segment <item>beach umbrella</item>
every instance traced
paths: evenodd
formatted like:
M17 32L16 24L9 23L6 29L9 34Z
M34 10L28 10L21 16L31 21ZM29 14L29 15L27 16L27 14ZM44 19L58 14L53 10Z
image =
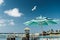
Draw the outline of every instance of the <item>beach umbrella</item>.
M36 17L38 18L34 19L26 22L23 24L31 26L32 25L41 25L39 26L45 25L56 24L57 24L56 20L50 18L39 16L41 17Z
M24 23L26 25L30 25L28 26L34 25L38 25L42 27L42 26L47 25L53 24L57 24L57 20L56 20L49 18L41 16L37 17L36 18L36 19L31 20Z

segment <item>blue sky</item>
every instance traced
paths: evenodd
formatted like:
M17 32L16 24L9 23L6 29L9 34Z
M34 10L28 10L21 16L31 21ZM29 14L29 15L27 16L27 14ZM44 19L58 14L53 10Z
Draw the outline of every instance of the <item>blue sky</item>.
M60 0L0 0L0 32L24 32L24 28L27 27L26 25L23 24L24 22L34 19L39 16L41 15L46 17L53 18L60 19ZM50 30L48 29L54 28L54 30L59 29L60 29L60 27L57 26L60 26L58 23L57 25L55 25L43 27L43 30L47 30L45 29ZM35 27L27 26L30 27L31 29L32 34L33 33L36 32L40 32L41 30L41 28L39 26ZM52 26L53 26L54 27L52 27Z

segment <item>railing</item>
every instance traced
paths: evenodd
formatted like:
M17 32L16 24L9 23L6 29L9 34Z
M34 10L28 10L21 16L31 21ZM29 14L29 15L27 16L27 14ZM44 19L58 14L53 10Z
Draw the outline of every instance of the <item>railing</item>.
M53 35L49 36L36 36L38 37L34 36L30 36L30 40L60 40L60 35ZM3 34L5 33L2 34L1 32L0 37L1 39L0 40L4 39L5 40L6 40L8 35L11 35L9 36L13 35L17 36L16 37L15 36L16 40L22 40L23 35L24 37L24 32L23 34L19 33L14 33L16 34L10 33L12 34L8 33Z

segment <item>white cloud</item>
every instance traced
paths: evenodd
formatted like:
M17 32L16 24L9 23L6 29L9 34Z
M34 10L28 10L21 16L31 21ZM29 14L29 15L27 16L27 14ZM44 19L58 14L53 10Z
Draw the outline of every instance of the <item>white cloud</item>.
M10 20L9 23L9 25L13 25L14 26L15 25L14 20Z
M1 24L0 22L0 28L2 26L6 26L6 24Z
M8 24L10 25L15 25L15 23L13 21Z
M0 26L6 26L5 21L4 19L0 19Z
M21 17L23 15L21 12L20 13L18 8L13 8L15 9L12 9L4 11L4 13L8 14L10 16L17 17Z
M16 25L15 24L14 20L10 20L2 19L0 17L0 27L3 26L8 26L6 25L12 26Z
M37 6L34 6L32 9L32 11L36 10Z
M0 4L1 6L4 2L4 0L0 0Z

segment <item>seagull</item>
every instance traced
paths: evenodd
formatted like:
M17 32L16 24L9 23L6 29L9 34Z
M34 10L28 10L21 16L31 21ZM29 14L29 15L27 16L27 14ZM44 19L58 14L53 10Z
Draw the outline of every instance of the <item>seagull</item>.
M32 9L32 11L36 10L37 6L34 6Z

